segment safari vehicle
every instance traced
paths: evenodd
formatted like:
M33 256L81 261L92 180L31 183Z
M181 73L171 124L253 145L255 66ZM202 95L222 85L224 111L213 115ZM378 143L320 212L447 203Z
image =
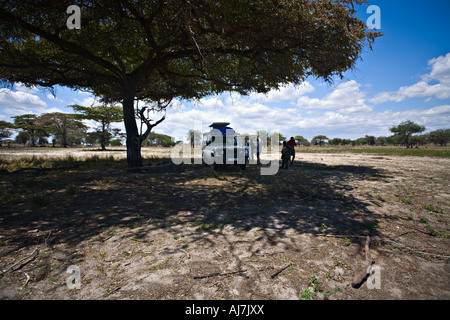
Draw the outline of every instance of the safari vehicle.
M249 148L245 144L245 137L241 136L237 136L233 128L229 127L229 122L214 122L209 126L211 130L203 135L202 156L202 162L206 165L212 165L213 169L217 171L218 165L239 165L242 170L245 170L249 155Z

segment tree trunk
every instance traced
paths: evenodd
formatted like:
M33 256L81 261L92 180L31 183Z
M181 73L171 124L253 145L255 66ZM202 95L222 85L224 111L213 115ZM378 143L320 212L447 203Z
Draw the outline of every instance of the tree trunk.
M67 135L65 131L62 136L63 147L66 148L67 148Z
M126 89L124 92L124 96L122 105L123 107L124 122L127 136L126 142L127 150L127 162L128 168L142 167L141 148L141 144L140 137L137 126L135 118L134 107L134 90L130 89Z
M107 141L106 134L106 130L104 121L102 121L102 129L100 137L101 150L104 151L106 151L106 139Z
M33 130L31 130L30 135L31 142L31 146L33 147L37 146L35 144L35 131Z

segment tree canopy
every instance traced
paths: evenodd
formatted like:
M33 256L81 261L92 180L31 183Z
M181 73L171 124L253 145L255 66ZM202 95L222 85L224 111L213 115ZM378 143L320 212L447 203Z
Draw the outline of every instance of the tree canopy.
M40 116L40 122L54 135L61 140L61 143L65 149L69 143L70 139L82 140L82 136L85 132L87 128L80 120L77 120L73 114L69 114L56 112L54 113L46 113Z
M430 140L434 143L438 144L441 146L446 146L448 142L449 140L450 142L450 129L440 129L430 132Z
M174 98L191 99L225 91L235 91L246 94L252 91L265 92L287 83L300 83L308 76L314 76L328 81L354 67L361 54L364 44L371 46L378 33L368 29L363 21L356 17L354 5L366 2L362 0L331 1L327 0L312 1L262 0L251 1L235 0L220 1L204 0L103 1L97 0L88 1L74 0L69 2L49 0L24 1L20 0L0 0L0 79L5 85L17 82L45 87L60 85L75 89L89 90L106 101L122 103L127 139L127 155L129 168L142 165L140 150L141 143L148 135L139 134L135 118L134 101L139 100L158 102L157 106L166 106ZM81 9L81 29L68 30L66 8L74 4ZM159 122L152 123L147 119L142 119L150 129Z
M175 145L176 143L170 136L162 134L159 134L155 132L151 132L148 137L144 142L145 145L150 146L154 146L171 147Z
M304 145L308 143L309 143L307 139L300 135L295 136L294 138L299 145Z
M416 123L412 121L408 120L401 123L397 126L390 128L390 131L395 135L400 137L406 145L406 148L412 147L412 145L410 141L411 135L415 133L419 133L425 131L425 127Z
M319 136L315 136L311 141L312 144L315 145L319 144L321 147L323 143L325 143L326 140L329 140L329 138L323 135L317 135Z
M0 120L0 147L2 147L3 141L3 139L8 138L12 135L12 131L9 129L13 129L15 126L11 123L6 121Z
M36 138L41 135L48 135L45 133L45 129L39 116L32 114L25 114L12 117L14 120L14 124L16 128L22 131L27 133L30 138L31 145L34 147L36 144Z
M111 127L111 123L123 121L123 112L121 107L119 106L103 104L103 105L94 106L88 107L77 105L70 105L74 110L80 113L74 115L74 119L82 119L93 120L99 123L99 127L97 127L95 132L92 136L96 138L95 140L99 140L102 150L106 150L106 145L109 140L113 135L112 134L113 131Z

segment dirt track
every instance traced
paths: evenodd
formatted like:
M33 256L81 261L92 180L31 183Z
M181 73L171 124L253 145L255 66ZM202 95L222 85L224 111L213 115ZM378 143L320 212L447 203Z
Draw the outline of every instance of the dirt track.
M119 167L113 165L100 170L82 167L64 172L1 174L1 185L11 195L2 197L2 214L0 218L0 270L5 269L39 249L38 255L17 270L13 268L0 277L0 299L322 299L450 299L449 237L449 159L343 154L300 154L289 171L281 171L275 176L260 176L258 166L250 166L245 172L236 167L225 168L216 174L200 166L184 166L184 172L127 174ZM349 285L365 263L364 245L367 234L372 238L371 253L381 285L381 289L369 289L366 281L358 290ZM79 266L81 274L81 289L68 290L66 269L71 265ZM37 189L44 199L41 203L34 201Z

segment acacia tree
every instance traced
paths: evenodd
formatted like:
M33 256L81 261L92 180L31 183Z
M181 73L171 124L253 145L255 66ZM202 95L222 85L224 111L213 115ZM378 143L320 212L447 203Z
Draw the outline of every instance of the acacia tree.
M150 146L154 146L171 147L175 145L177 143L173 141L173 140L171 136L155 133L157 132L151 132L148 137L144 143L145 145Z
M43 134L44 127L43 127L39 116L32 114L25 114L12 117L14 120L14 124L16 128L21 130L29 135L32 148L36 146L36 139L38 136Z
M410 140L411 136L415 133L419 133L425 131L425 127L409 120L401 123L397 126L390 128L390 131L395 134L394 135L399 137L406 144L406 148L411 148L414 146L413 145Z
M70 105L74 110L81 113L72 116L76 119L83 119L94 120L100 124L96 131L96 135L100 143L102 150L106 150L106 144L111 137L113 132L111 127L111 123L115 122L119 122L123 121L123 115L122 108L119 106L103 104L103 105L87 107L78 105Z
M330 139L329 142L330 145L334 145L336 146L342 144L342 139L340 138L332 138L334 139Z
M447 145L448 141L450 141L450 129L440 129L438 130L437 130L430 132L429 137L430 135L430 141L434 143L438 144L442 147Z
M49 131L56 136L61 139L61 143L65 149L70 141L77 138L79 139L80 133L84 133L87 128L80 120L75 119L73 114L69 114L54 112L56 113L46 113L40 116L40 120L43 126L45 126Z
M328 140L330 139L323 135L317 135L319 136L315 136L311 141L312 144L315 145L319 144L319 146L322 146L323 142L324 144L326 140Z
M300 135L295 136L294 138L300 146L301 145L307 145L309 143L307 139Z
M367 144L371 146L374 146L376 142L376 140L375 136L366 135L365 138Z
M201 145L202 135L201 131L192 129L190 129L187 134L187 138L191 146L191 148L193 148L197 145Z
M11 123L6 121L0 120L0 147L2 147L4 138L9 138L12 134L11 128L12 130L15 126Z
M158 106L165 106L174 98L191 99L225 91L235 91L244 94L254 91L264 93L288 83L300 84L309 75L329 80L354 67L366 42L370 46L379 33L369 30L363 21L356 17L354 4L362 4L365 0L300 0L296 1L278 0L258 0L254 1L232 0L223 1L203 0L160 0L146 1L114 0L108 1L0 0L0 77L7 85L16 82L44 87L59 85L90 91L110 102L121 102L127 136L127 158L129 167L142 166L140 147L146 133L140 134L136 123L134 105L137 100L152 101ZM66 25L67 17L66 10L69 5L78 5L81 11L81 30L69 30ZM159 122L152 123L148 118L141 118L150 130Z

